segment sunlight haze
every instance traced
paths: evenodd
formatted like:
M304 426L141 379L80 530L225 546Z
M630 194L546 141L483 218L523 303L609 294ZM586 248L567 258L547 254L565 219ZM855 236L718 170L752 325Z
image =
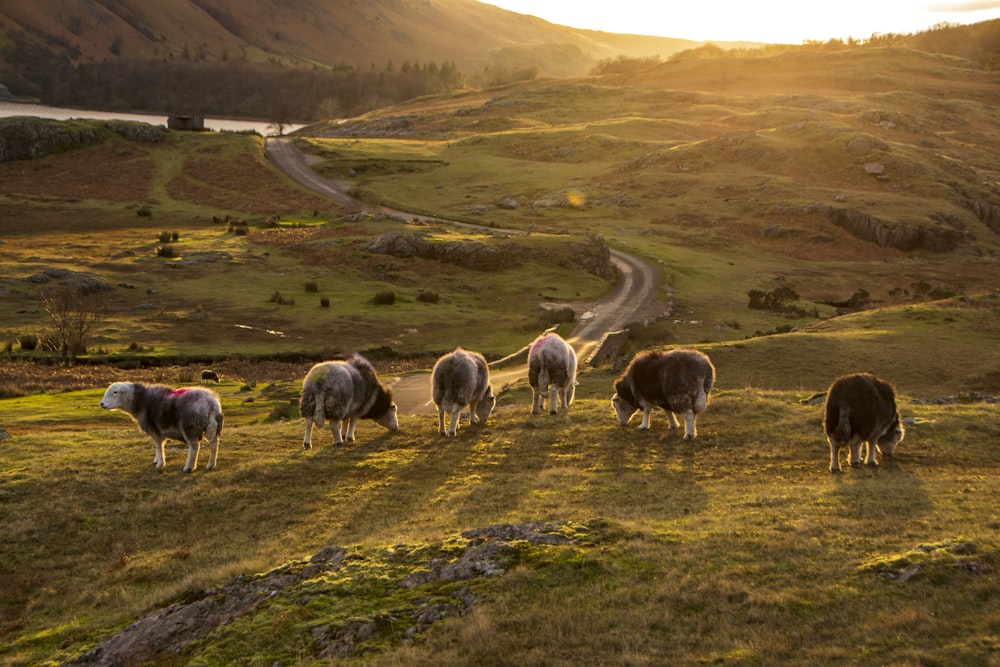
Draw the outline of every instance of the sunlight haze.
M640 34L689 39L697 41L745 41L798 44L804 41L826 41L832 38L864 40L874 34L921 32L941 22L967 24L1000 18L1000 0L972 0L964 1L848 0L820 3L774 0L747 2L740 0L705 0L695 3L651 3L645 0L619 0L615 2L568 0L491 0L489 4L520 13L532 15L555 24L610 32Z

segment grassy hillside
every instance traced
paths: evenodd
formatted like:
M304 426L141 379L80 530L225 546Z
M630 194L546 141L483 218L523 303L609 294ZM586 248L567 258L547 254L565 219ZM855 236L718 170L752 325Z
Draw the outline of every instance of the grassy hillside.
M59 664L79 657L139 619L153 629L184 628L154 644L174 653L143 655L156 664L705 664L994 664L1000 647L996 398L1000 391L999 234L992 228L1000 166L994 150L998 79L963 61L897 50L664 63L628 84L617 78L551 81L421 100L341 124L312 126L296 139L327 177L351 179L360 198L529 234L514 237L350 214L287 181L266 162L259 137L173 134L157 145L116 138L62 154L0 164L0 294L8 308L0 332L7 348L0 391L0 541L0 664ZM718 383L695 442L684 442L657 413L650 432L617 426L609 401L617 366L582 369L574 405L566 414L533 416L524 378L502 391L490 422L443 440L433 417L403 415L395 434L363 421L356 443L334 449L324 435L305 451L295 403L308 357L362 348L377 351L376 366L387 378L459 343L497 356L517 349L541 329L545 306L590 304L610 283L572 267L573 243L593 236L657 262L663 277L654 312L632 326L628 354L641 347L698 346L715 360ZM115 378L196 384L199 361L228 358L219 389L226 418L217 470L181 473L183 450L169 447L165 472L153 471L149 441L125 415L98 409L105 382ZM896 385L907 433L894 458L832 477L817 397L839 373L873 370ZM41 366L18 340L46 325L39 294L61 269L107 284L108 310L89 355L125 357L134 368ZM430 244L479 243L518 254L519 265L489 272L363 249L385 231L419 235ZM752 289L781 302L774 310L748 308ZM891 245L907 240L953 239L950 249ZM368 303L383 290L399 296L392 307ZM246 235L230 229L235 218L248 222ZM866 240L858 220L880 233Z
M309 452L301 448L302 422L268 420L269 412L296 392L295 384L276 382L249 390L229 381L219 387L227 420L216 472L181 473L183 450L168 447L166 471L152 470L150 441L122 414L99 411L100 388L3 400L4 460L0 488L4 533L0 570L7 589L0 607L3 664L54 664L80 655L110 634L167 603L250 602L255 580L272 592L265 603L156 664L326 664L323 651L339 651L352 664L694 664L898 664L936 662L987 664L997 655L997 490L995 406L978 402L947 405L900 404L910 426L894 460L831 478L819 407L800 402L825 386L803 378L800 392L731 387L739 351L713 348L724 384L699 422L700 439L687 444L657 416L649 433L617 427L609 401L610 370L586 371L569 414L532 416L524 381L500 397L499 409L485 427L464 427L455 439L440 439L434 417L404 418L395 434L364 421L356 444L334 449L323 439ZM457 580L426 576L436 568L463 560L477 540L460 534L477 527L547 521L572 542L495 542L492 570ZM344 561L318 569L313 555L330 546L345 548ZM444 620L424 623L434 604Z

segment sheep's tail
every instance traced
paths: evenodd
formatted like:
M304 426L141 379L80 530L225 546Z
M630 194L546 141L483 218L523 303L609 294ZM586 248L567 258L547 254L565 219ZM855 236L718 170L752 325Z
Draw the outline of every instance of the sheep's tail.
M315 403L315 407L313 413L313 420L317 427L323 428L324 424L324 409L322 401L317 400Z
M708 403L708 395L707 393L704 379L699 378L698 385L698 392L694 402L693 410L696 414L704 411Z
M215 437L219 437L221 435L223 427L223 422L224 418L222 413L218 412L213 416L213 420L215 429Z
M834 434L841 440L845 440L849 438L851 434L850 413L850 408L848 404L844 403L838 407L838 419L837 424L834 430Z

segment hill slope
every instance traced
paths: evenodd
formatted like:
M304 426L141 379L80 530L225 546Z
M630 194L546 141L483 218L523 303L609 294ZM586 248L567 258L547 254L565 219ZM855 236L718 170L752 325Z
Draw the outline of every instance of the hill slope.
M70 6L58 0L41 0L31 3L0 1L0 30L9 46L2 53L4 64L30 79L35 68L46 61L93 62L136 59L212 61L232 59L254 62L277 58L291 63L382 67L386 62L454 61L463 72L474 72L488 66L535 65L544 76L577 75L587 70L596 59L625 55L667 55L696 44L688 40L617 35L571 29L473 0L375 0L367 3L350 0L299 0L276 3L259 0L83 0Z

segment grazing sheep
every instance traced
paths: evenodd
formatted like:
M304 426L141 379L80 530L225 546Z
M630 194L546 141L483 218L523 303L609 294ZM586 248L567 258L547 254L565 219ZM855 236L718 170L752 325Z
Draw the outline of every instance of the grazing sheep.
M528 359L529 370L528 379L533 391L532 414L538 414L544 407L544 400L548 397L550 414L557 414L557 396L562 409L568 409L573 400L575 392L577 365L576 351L564 339L554 332L548 332L535 339L529 350Z
M218 396L208 389L196 387L175 389L167 386L124 382L115 382L108 387L101 401L102 409L125 411L135 419L142 431L152 437L154 442L154 466L161 471L165 464L163 443L168 437L188 444L188 454L184 472L190 472L196 467L202 438L207 439L210 445L210 456L205 470L210 471L216 467L219 438L222 429L223 417Z
M839 451L845 447L850 447L850 464L855 467L861 464L861 444L866 443L865 464L876 466L876 448L885 456L891 456L904 435L904 430L895 401L895 391L892 385L869 373L856 373L838 377L829 388L825 404L824 428L831 448L830 472L840 472Z
M202 381L212 381L216 383L220 383L220 377L216 371L210 370L202 370L201 377Z
M439 434L455 436L458 428L461 409L468 406L470 411L470 423L475 424L487 420L497 402L490 385L490 374L486 360L480 353L467 351L459 347L439 359L434 366L432 374L432 398L438 408L439 424ZM450 427L445 429L445 412L450 413Z
M698 350L685 349L666 352L655 350L647 350L636 355L622 376L617 379L614 385L615 393L611 400L621 426L627 426L632 416L641 408L643 415L639 430L648 430L650 423L650 414L653 408L660 407L668 414L668 428L680 427L674 413L683 413L685 421L685 440L691 440L697 437L696 416L707 407L709 396L715 381L715 369L708 356Z
M313 423L322 429L325 419L329 420L335 446L353 441L356 424L360 418L367 418L390 430L398 429L397 406L393 403L390 391L380 383L371 363L360 355L356 354L346 361L328 361L315 364L309 371L303 383L303 389L299 405L301 414L306 420L303 448L311 449L311 434Z

